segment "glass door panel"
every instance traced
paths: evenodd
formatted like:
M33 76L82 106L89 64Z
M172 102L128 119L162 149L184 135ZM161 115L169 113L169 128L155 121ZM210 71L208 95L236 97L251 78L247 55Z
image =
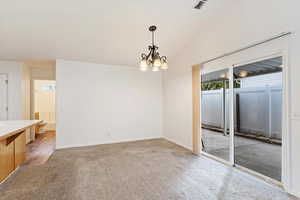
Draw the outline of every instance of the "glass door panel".
M233 69L233 79L234 90L233 97L234 109L234 162L238 165L249 169L277 180L281 181L281 136L282 96L282 57L278 57L240 66Z
M228 69L223 69L225 70L221 70L208 73L202 72L201 77L201 117L202 125L201 123L202 133L202 141L203 151L214 156L230 162L230 150L229 121L229 82Z

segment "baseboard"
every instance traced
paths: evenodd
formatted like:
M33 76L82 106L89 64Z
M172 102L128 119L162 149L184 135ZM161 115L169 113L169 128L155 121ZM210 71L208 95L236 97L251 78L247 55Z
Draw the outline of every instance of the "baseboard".
M60 146L56 146L56 150L58 150L70 148L82 147L95 146L105 144L115 144L129 142L134 142L147 140L158 139L165 139L162 137L146 137L144 138L130 139L126 140L110 141L109 142L97 143L80 144L76 144Z
M288 189L288 193L296 197L300 198L300 192L299 191L289 190Z
M192 148L189 147L178 142L166 137L162 137L165 139L173 143L186 149L190 151L192 151Z
M264 175L260 173L244 167L237 165L235 165L235 168L241 171L251 175L252 176L253 176L269 184L276 186L286 192L287 192L284 188L284 187L283 183L280 182L274 179Z
M56 129L56 123L50 123L48 122L45 127L42 128L43 130L48 131L55 131Z

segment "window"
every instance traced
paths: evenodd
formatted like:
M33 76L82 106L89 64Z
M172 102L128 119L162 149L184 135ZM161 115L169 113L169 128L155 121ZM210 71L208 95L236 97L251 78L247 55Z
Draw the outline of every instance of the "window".
M45 92L55 91L56 89L56 88L55 84L51 84L47 83L48 84L44 84L41 86L41 90Z

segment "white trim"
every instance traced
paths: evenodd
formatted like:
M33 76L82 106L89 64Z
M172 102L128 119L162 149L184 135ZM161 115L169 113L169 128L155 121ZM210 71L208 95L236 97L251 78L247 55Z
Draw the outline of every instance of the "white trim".
M144 138L133 139L131 140L132 139L127 140L113 141L106 142L102 143L97 143L81 144L66 145L62 146L56 146L56 150L58 150L70 148L84 147L93 146L101 145L106 144L114 144L130 142L134 142L146 140L161 139L166 139L162 137L146 137Z
M222 58L234 55L246 50L251 49L257 46L262 45L266 43L270 42L274 40L280 39L286 36L289 36L295 32L289 31L287 32L282 32L279 34L263 40L262 41L258 41L253 44L234 50L218 56L207 60L200 63L202 65L212 62L216 60L222 59Z
M230 123L230 152L229 150L230 156L229 154L230 159L230 163L231 163L233 167L235 163L234 160L234 113L234 92L233 67L232 65L229 69L229 100L230 106L229 104L230 113L229 111Z
M183 143L179 143L175 141L174 140L164 136L162 138L170 142L182 147L190 151L194 151L193 150L192 148L182 144ZM201 145L201 142L200 143Z
M221 163L225 164L225 165L233 167L233 166L230 162L223 159L215 156L211 154L207 153L203 151L202 150L201 155L202 155L209 158Z
M292 152L291 148L291 144L290 123L291 122L290 117L291 112L290 109L290 88L291 84L290 83L290 76L289 55L289 47L290 37L288 37L288 48L282 51L283 65L283 73L282 80L283 84L282 91L282 106L283 104L282 111L283 114L282 119L282 144L283 142L282 149L282 181L284 185L284 188L288 191L290 191L291 185L292 170L291 166L292 166L291 152Z
M245 172L261 179L266 182L270 184L275 185L281 188L282 189L284 189L283 184L280 182L274 179L264 175L255 171L239 165L235 165L235 167L241 171Z
M279 51L277 51L273 53L266 55L258 57L243 61L233 64L234 69L236 67L242 66L253 63L262 61L273 58L278 57L282 57L283 53L283 50Z
M300 197L300 192L299 191L289 190L288 193L296 197Z

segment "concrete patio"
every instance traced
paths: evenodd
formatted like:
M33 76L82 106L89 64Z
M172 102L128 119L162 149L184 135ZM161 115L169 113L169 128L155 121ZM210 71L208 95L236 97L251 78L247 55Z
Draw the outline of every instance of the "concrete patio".
M276 144L271 144L263 142L258 140L246 138L245 137L235 136L235 164L242 166L279 181L281 181L281 146ZM223 133L213 131L206 129L202 129L203 139L204 144L205 148L205 152L228 161L229 161L229 135L225 136L224 137Z

